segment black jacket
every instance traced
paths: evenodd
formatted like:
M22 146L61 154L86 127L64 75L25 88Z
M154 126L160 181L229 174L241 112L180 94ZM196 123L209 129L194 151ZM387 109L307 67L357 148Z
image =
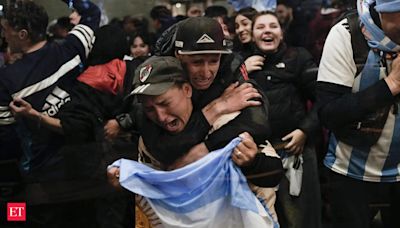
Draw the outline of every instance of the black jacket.
M76 144L95 141L96 131L103 128L105 121L112 119L126 109L124 101L124 97L132 91L132 85L134 73L138 65L139 65L146 59L141 59L137 58L130 61L126 59L126 72L124 78L123 91L115 95L98 90L84 83L79 82L72 92L71 97L71 101L64 106L60 115L61 124L68 143Z
M236 58L232 55L223 55L218 73L213 83L208 89L203 91L193 90L192 102L193 100L194 111L187 125L183 131L177 134L172 135L153 125L152 127L143 125L144 121L141 121L139 130L143 137L144 142L149 152L159 161L164 164L170 164L186 153L190 148L199 143L204 141L210 152L223 147L241 133L247 131L254 139L257 144L264 143L270 134L270 127L268 119L268 112L269 103L264 95L262 99L263 105L255 107L250 107L242 110L239 116L211 134L204 140L208 133L210 126L203 115L201 109L215 99L222 95L225 89L234 82L238 81L242 82L246 81L246 77L242 75L240 70L235 70L236 66L232 66L232 61ZM283 170L281 162L279 158L269 158L263 154L259 154L251 166L242 169L245 175L264 173L268 171L272 171L271 175L259 177L251 180L254 184L264 187L268 187L275 186L280 180L282 176ZM178 23L165 32L157 42L156 47L156 55L173 55L174 37ZM250 79L251 83L258 88L256 83Z
M264 143L270 134L270 127L268 119L268 101L263 97L263 105L254 107L249 107L242 110L240 115L230 122L211 134L204 140L208 133L211 127L206 120L202 113L201 109L215 99L218 98L231 83L238 81L245 81L239 70L235 75L231 71L231 61L234 55L224 56L220 68L220 70L211 86L206 90L201 91L193 90L192 98L194 110L190 119L187 125L183 131L174 135L166 133L159 135L152 133L151 127L141 127L140 132L143 136L148 136L143 138L147 148L161 162L167 164L172 162L187 152L190 148L199 143L204 141L210 152L223 147L234 138L245 131L252 135L257 144Z
M159 153L167 152L171 153L172 150L181 155L187 152L187 149L202 141L206 136L210 127L206 121L201 121L202 116L201 109L215 99L218 98L231 83L238 81L245 82L245 76L244 78L239 69L235 70L236 66L232 67L232 62L235 58L233 54L229 55L222 55L219 70L215 79L211 86L206 90L201 91L193 90L193 94L192 98L194 109L194 116L201 120L191 118L197 124L188 124L184 131L175 135L166 134L166 138L162 137L157 140L151 140L151 144L145 146L152 152ZM245 131L249 132L258 144L262 143L267 139L270 134L270 127L268 119L268 102L265 96L262 98L263 106L245 108L238 117L227 125L209 135L205 143L207 147L210 151L221 148L241 133ZM174 45L175 35L180 23L177 23L165 31L157 41L155 55L167 56L174 55ZM187 140L186 134L194 134L196 131L196 137L191 137L193 141ZM176 142L180 142L181 147L177 147ZM199 129L205 129L199 133ZM186 141L180 140L184 138Z
M256 81L266 95L270 103L270 120L272 131L272 136L271 138L273 142L279 142L282 137L296 129L300 129L310 138L318 128L319 124L316 111L314 109L309 113L307 113L306 104L308 100L315 101L315 95L317 71L317 67L313 60L311 55L303 48L288 47L283 43L276 53L265 55L265 61L262 70L253 72L248 76Z
M109 92L101 91L87 84L80 82L74 88L71 92L71 101L64 105L59 113L59 117L65 138L65 143L60 154L63 162L62 164L66 167L66 175L68 178L83 179L102 179L106 185L104 169L105 170L107 165L117 159L122 157L135 159L137 145L134 134L131 141L124 138L119 138L111 143L104 139L103 128L107 120L114 119L120 108L123 100L130 88L132 83L133 75L136 66L140 64L143 60L135 60L133 61L125 61L126 65L126 72L124 76L124 86L123 91L115 95Z

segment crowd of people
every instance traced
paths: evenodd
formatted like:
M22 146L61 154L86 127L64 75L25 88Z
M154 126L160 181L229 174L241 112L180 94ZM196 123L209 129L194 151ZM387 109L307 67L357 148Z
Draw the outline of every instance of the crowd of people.
M400 128L399 114L400 70L397 54L400 50L399 27L400 0L369 0L347 1L333 0L315 13L315 17L304 16L295 1L277 0L276 11L261 11L247 6L230 15L223 6L209 6L203 13L197 6L189 7L187 15L174 17L165 5L154 6L149 13L150 22L143 16L126 16L122 19L115 18L107 25L99 26L101 10L89 0L63 0L71 10L69 17L61 17L49 26L47 13L43 7L31 0L19 0L8 4L1 18L0 99L0 208L6 208L7 202L27 202L27 221L21 225L7 222L5 217L0 217L0 226L9 227L132 227L144 218L138 220L138 213L149 219L149 226L178 226L173 219L167 223L151 207L152 203L119 178L127 175L117 161L127 159L141 163L156 170L171 172L201 161L239 136L240 141L232 148L229 160L245 178L251 191L265 210L269 219L259 227L371 227L378 212L385 227L399 227L395 214L400 204L399 172ZM211 227L221 226L222 222L213 220ZM233 227L247 227L238 224Z

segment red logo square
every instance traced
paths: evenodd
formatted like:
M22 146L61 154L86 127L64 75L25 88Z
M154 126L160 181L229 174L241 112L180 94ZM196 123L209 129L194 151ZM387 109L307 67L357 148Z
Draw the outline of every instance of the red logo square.
M7 203L7 221L26 221L26 203L17 202L19 203L14 202L12 203Z

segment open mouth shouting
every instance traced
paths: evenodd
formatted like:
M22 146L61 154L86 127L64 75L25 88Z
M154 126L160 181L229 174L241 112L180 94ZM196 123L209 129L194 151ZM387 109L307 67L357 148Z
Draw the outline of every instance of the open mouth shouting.
M176 132L180 130L180 126L179 121L178 119L173 119L172 121L166 122L162 124L165 129L170 132Z

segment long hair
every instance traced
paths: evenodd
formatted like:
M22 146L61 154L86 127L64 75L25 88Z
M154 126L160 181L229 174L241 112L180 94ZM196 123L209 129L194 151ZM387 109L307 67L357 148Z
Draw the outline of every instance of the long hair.
M129 36L129 45L132 46L134 41L137 37L140 37L142 40L144 44L148 45L149 49L149 53L152 55L153 54L154 46L155 40L154 42L154 37L152 37L149 33L141 32L136 32Z

